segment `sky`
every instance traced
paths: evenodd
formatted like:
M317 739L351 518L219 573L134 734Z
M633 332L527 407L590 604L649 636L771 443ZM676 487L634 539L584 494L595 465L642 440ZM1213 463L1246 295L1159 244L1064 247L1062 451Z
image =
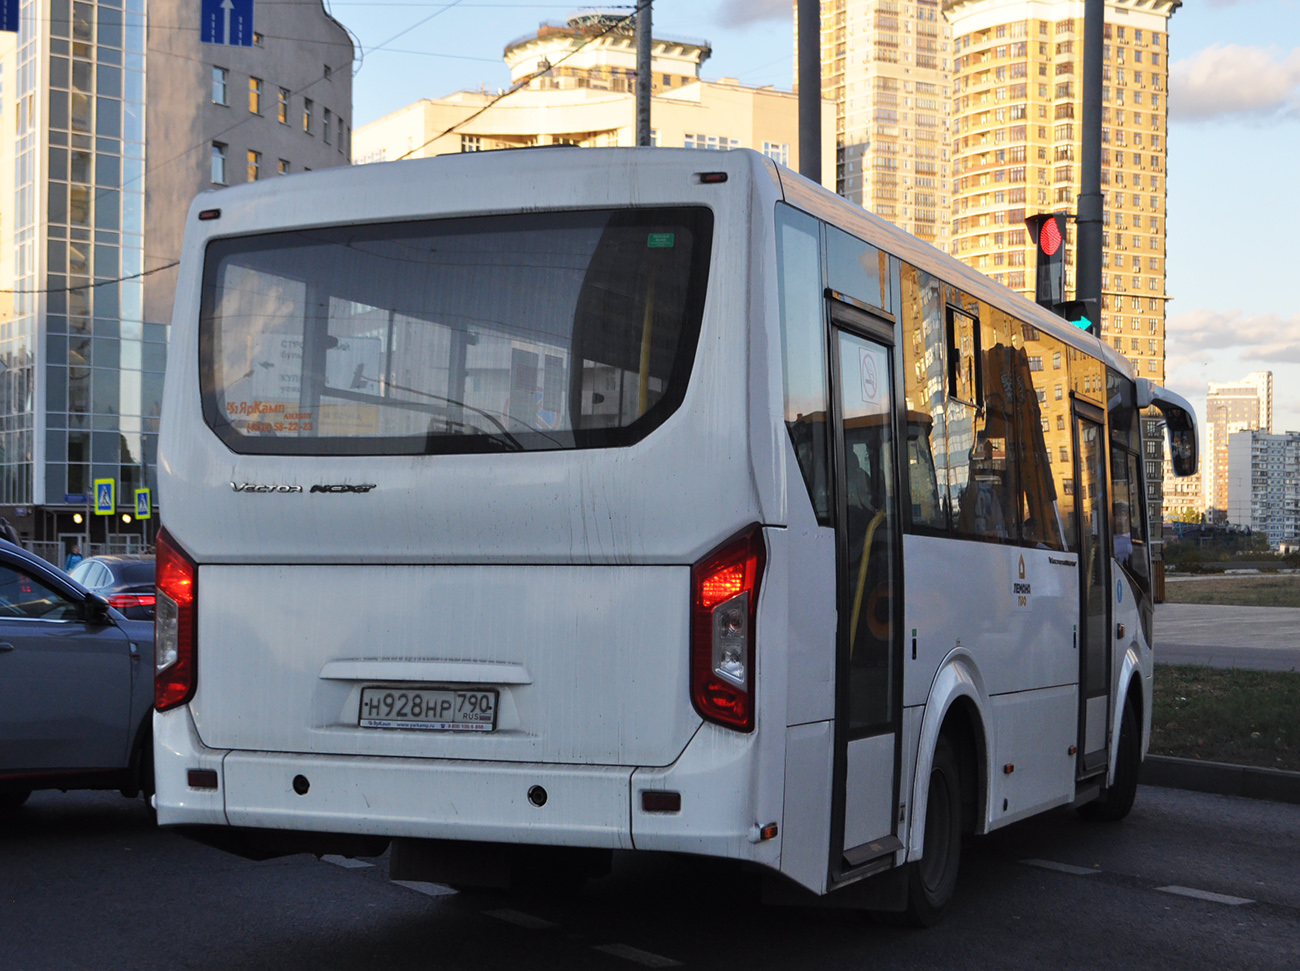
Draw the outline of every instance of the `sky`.
M1300 31L1300 0L1187 0L1170 21L1170 122L1168 147L1167 292L1169 296L1166 385L1189 399L1201 415L1209 381L1231 381L1261 368L1275 372L1275 430L1300 430L1300 269L1287 241L1296 237L1300 213ZM534 32L542 21L561 22L579 6L530 0L324 0L334 16L353 32L361 53L354 79L354 128L418 100L482 86L491 92L509 85L509 73L500 57L507 43ZM654 35L707 40L714 52L701 71L706 78L735 77L745 84L793 87L793 0L653 0Z

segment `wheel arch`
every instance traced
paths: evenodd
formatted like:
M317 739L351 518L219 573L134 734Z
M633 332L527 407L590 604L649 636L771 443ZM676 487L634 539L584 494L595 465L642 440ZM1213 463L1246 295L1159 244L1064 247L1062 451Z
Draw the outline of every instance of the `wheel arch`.
M1107 785L1113 784L1119 749L1124 713L1129 703L1134 706L1137 723L1142 729L1141 752L1145 757L1149 735L1149 705L1143 688L1145 672L1135 651L1131 647L1122 658L1118 683L1119 689L1117 693L1109 746L1109 765L1107 773Z
M988 726L988 695L978 668L971 654L959 648L949 655L936 673L927 702L918 739L908 829L907 861L919 860L924 851L924 835L930 776L935 751L940 735L948 734L957 752L963 799L963 827L967 832L980 833L986 831L988 814L988 766L990 762Z

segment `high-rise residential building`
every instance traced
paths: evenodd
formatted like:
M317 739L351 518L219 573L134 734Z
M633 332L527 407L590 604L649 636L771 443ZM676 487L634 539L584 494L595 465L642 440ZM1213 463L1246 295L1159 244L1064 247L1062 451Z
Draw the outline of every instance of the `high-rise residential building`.
M953 201L951 253L1011 288L1033 297L1035 250L1024 225L1027 214L1077 210L1082 148L1083 0L943 0L953 37ZM1141 376L1164 381L1166 298L1165 285L1168 20L1182 0L1106 0L1103 55L1101 175L1104 209L1101 327L1103 338L1130 360ZM1075 227L1069 226L1065 259L1066 300L1075 297Z
M636 55L630 26L622 27L623 19L604 15L580 15L562 24L543 24L537 33L511 42L504 51L515 89L507 97L482 91L462 91L443 98L422 100L357 129L353 143L354 162L365 163L495 149L567 144L591 147L636 145L635 75ZM698 71L711 52L707 42L655 37L653 44L652 142L657 146L705 149L753 148L792 168L798 168L798 104L794 93L740 85L735 79L704 81ZM828 124L823 126L823 184L833 185L833 136ZM823 117L829 122L833 105L823 101Z
M1203 426L1202 459L1202 500L1207 518L1212 522L1221 523L1229 520L1229 470L1228 443L1231 435L1241 431L1257 429L1270 434L1273 429L1273 374L1269 371L1256 371L1235 382L1210 382L1208 391Z
M1263 429L1246 429L1229 433L1227 443L1227 520L1231 525L1248 526L1253 532L1266 534L1271 548L1277 550L1282 542L1300 537L1300 433L1273 434Z
M12 312L0 307L0 510L38 551L61 563L60 545L78 541L127 549L148 539L154 524L128 523L135 489L154 487L155 444L175 275L189 202L198 192L282 172L347 163L352 45L345 29L326 14L320 0L292 0L256 5L253 47L201 44L198 5L182 0L21 0L20 29L9 55L0 62L0 122L0 178L13 177L0 194L0 289L12 294ZM117 511L113 516L92 516L86 501L103 478L114 482Z
M941 13L939 0L822 0L820 30L823 96L835 103L835 184L837 193L925 240L947 249L949 240L951 164L950 157L950 29Z

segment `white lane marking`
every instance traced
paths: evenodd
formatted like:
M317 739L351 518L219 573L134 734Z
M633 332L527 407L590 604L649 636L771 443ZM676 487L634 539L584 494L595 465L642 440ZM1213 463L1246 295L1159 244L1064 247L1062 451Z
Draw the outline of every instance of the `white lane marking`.
M335 855L323 855L320 860L341 867L351 869L373 867L372 863L357 859Z
M1233 906L1239 906L1254 903L1252 899L1239 897L1173 885L1156 888L1158 891Z
M512 924L529 929L538 930L553 928L558 925L544 919L525 913L510 909L500 909L483 912L487 915Z
M596 945L593 949L652 968L664 968L681 966L681 962L627 945L615 943L606 945Z
M435 897L453 895L459 893L455 889L441 884L418 881L393 880L393 883L425 895Z
M1026 859L1019 861L1025 865L1080 876L1092 876L1102 871L1093 869L1066 864L1052 861L1036 859Z

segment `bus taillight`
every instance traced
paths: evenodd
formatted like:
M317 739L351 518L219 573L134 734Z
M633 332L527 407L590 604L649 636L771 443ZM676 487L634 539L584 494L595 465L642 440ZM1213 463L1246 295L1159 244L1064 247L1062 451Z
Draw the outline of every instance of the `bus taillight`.
M691 670L691 696L695 708L704 719L742 731L752 731L754 723L755 622L760 581L765 561L765 548L760 526L754 525L701 560L692 569Z
M193 696L196 679L195 643L196 639L197 567L163 528L157 539L155 630L155 708L161 711L186 703Z

